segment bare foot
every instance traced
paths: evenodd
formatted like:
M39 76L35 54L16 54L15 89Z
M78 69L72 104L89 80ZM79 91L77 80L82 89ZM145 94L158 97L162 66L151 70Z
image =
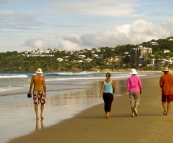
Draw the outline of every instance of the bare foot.
M168 114L166 110L164 110L163 115L167 115Z
M109 116L106 116L107 119L109 119Z
M44 118L41 114L40 116L41 120L44 119Z

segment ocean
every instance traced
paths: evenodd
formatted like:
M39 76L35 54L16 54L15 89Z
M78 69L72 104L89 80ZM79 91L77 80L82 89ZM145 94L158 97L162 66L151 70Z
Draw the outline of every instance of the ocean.
M29 90L29 88L31 77L36 73L32 72L2 72L1 70L0 75L0 143L4 143L14 138L25 135L43 128L48 127L69 118L73 117L78 113L90 107L103 103L102 99L98 98L101 86L101 81L105 80L105 72L44 72L43 75L46 80L47 91L47 95L44 113L44 120L40 121L35 120L34 106L31 98L27 98L27 94ZM116 91L114 95L116 97L123 95L125 91L125 86L127 78L130 76L129 72L111 72L111 78L115 81ZM145 72L141 72L137 75L142 78L151 77L157 77L161 74ZM100 110L103 111L103 109Z

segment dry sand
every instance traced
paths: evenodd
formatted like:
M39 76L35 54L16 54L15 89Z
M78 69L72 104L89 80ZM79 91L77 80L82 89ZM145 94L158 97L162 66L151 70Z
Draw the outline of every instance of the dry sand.
M103 104L98 105L88 109L78 114L73 118L65 120L62 122L56 125L36 131L30 134L10 141L9 143L106 143L134 143L154 143L152 142L161 143L166 142L173 143L173 137L172 133L173 125L173 108L169 116L165 116L162 114L163 110L161 104L161 91L158 84L159 78L142 78L143 86L143 92L141 96L141 101L138 112L139 116L135 117L131 117L131 112L129 102L129 98L122 96L114 98L110 119L106 119L104 113Z

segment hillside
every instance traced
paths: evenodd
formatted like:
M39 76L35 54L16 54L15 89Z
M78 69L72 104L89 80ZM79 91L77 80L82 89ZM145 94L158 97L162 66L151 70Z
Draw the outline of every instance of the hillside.
M123 70L131 68L135 68L143 70L159 70L166 65L172 68L173 66L171 62L173 59L173 37L169 37L164 39L153 40L136 45L131 45L129 44L125 45L121 45L114 47L103 47L88 49L77 51L68 51L60 50L56 49L52 50L49 47L49 52L45 53L38 53L39 49L36 51L30 51L20 52L15 51L11 52L0 53L0 71L35 71L39 67L46 71L98 71L103 71L108 69L113 71L116 70ZM152 53L148 54L145 59L141 62L138 57L135 60L135 56L131 55L131 51L133 48L137 48L141 45L144 47L152 48ZM169 63L165 62L164 64L160 64L157 62L151 66L151 59L160 60L169 60ZM127 60L127 56L129 57Z

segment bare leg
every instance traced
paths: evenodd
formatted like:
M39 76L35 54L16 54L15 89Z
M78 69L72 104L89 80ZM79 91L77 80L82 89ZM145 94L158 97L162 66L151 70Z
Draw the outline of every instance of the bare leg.
M38 106L39 105L35 104L35 108L36 120L40 119L38 117Z
M38 121L40 120L36 120L36 123L35 130L38 130L39 128Z
M107 119L107 112L105 112L106 117Z
M134 108L138 109L139 104L135 104Z
M168 115L171 107L171 102L167 102L167 114L165 115Z
M162 102L162 105L164 110L163 115L167 115L166 104L166 102Z
M110 113L111 112L107 112L107 117L109 120Z
M110 118L109 117L110 112L105 112L106 118Z
M43 120L40 120L41 124L41 129L45 128L44 127Z
M134 107L131 107L132 115L134 111Z
M40 116L42 120L43 118L44 120L43 116L44 104L41 104L40 110L41 110Z
M135 104L133 109L133 113L132 114L134 113L135 116L139 116L138 115L137 111L139 104Z

